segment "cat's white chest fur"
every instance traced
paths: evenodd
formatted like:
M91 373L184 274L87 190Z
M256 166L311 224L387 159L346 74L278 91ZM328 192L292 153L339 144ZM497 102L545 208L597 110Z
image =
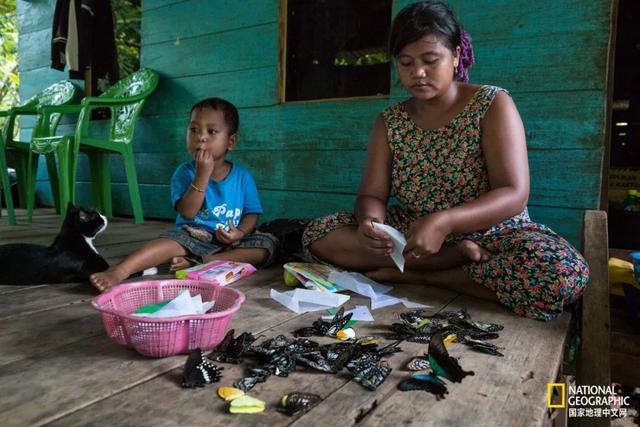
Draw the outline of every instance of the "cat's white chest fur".
M103 221L104 222L101 228L97 231L93 237L91 237L83 236L88 246L97 254L98 254L98 252L93 243L93 241L97 235L98 235L105 230L108 224L108 219L104 216L101 214L99 214Z

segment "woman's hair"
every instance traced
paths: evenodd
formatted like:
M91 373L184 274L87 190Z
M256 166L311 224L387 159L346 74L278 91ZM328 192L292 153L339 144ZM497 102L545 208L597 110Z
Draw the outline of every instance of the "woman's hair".
M464 82L468 81L468 70L474 62L473 51L470 34L463 30L454 13L446 3L438 0L428 0L411 4L400 11L393 21L390 34L389 49L392 56L396 57L406 45L414 42L428 34L436 34L451 51L455 54L456 47L460 46L460 59L455 78Z
M229 129L229 134L232 135L237 133L239 126L239 116L237 108L233 104L226 100L219 98L212 97L200 101L193 105L191 109L190 114L195 110L201 110L205 108L208 108L222 112L226 123Z

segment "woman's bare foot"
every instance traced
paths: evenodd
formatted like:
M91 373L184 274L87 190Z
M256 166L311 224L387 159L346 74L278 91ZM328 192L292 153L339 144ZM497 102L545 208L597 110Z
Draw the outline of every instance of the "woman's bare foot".
M90 276L90 281L92 285L102 292L120 283L124 280L129 277L129 274L118 266L114 266L104 271L99 273L95 273Z
M386 268L381 268L364 273L368 277L378 282L384 283L401 282L405 280L403 273L399 271L396 267L384 267Z
M183 257L179 256L181 257L174 257L171 259L170 270L172 272L188 268L194 265L194 263L187 258Z
M492 253L483 248L476 243L470 240L463 240L457 244L458 250L466 257L470 260L474 262L486 262L492 257Z

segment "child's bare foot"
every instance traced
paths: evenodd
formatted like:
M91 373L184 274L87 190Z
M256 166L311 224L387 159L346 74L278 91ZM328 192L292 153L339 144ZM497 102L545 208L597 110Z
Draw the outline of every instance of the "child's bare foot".
M463 240L457 244L457 247L463 255L473 262L484 262L488 261L492 257L492 253L483 248L476 243L470 240Z
M387 282L403 282L403 273L395 267L387 267L363 273L368 277L378 282L386 283Z
M171 273L179 270L188 268L194 265L188 258L184 257L173 257L171 260L170 269Z
M104 271L99 273L95 273L90 276L90 281L92 285L102 292L120 283L124 280L129 277L128 273L117 266L114 266Z

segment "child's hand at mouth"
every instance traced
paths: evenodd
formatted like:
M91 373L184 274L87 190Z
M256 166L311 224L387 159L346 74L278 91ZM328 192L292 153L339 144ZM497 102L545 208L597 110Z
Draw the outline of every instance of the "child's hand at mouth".
M206 176L207 178L210 177L214 170L214 166L215 166L213 157L205 148L203 144L197 146L194 158L196 165L196 175L202 174Z

